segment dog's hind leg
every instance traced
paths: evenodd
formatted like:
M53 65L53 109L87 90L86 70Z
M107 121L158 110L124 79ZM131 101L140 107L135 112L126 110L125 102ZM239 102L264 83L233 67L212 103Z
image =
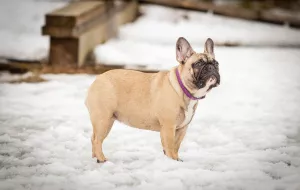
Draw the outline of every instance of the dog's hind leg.
M95 139L95 134L94 131L91 138L92 150L92 158L96 157L94 148L93 143Z
M95 114L95 113L91 115L91 118L93 127L92 144L92 152L93 150L92 156L97 158L97 162L100 163L98 162L102 163L106 161L106 159L103 153L102 146L104 140L107 136L110 131L112 126L114 122L114 117L113 119L112 115L106 114L100 114L102 113Z
M102 145L104 140L107 136L110 131L115 119L114 114L114 109L115 111L117 106L115 93L114 87L109 78L105 77L105 75L99 75L90 87L88 91L85 103L90 115L90 119L93 127L93 134L91 139L92 143L92 157L96 157L98 162L105 162L106 160L102 150Z

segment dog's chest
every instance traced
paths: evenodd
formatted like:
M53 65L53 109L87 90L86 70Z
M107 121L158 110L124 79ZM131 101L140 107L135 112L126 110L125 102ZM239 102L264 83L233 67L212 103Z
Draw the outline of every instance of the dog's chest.
M184 118L182 122L177 128L180 128L185 126L189 124L191 121L194 115L196 109L197 103L197 101L195 100L191 100L186 110L183 110L183 112Z

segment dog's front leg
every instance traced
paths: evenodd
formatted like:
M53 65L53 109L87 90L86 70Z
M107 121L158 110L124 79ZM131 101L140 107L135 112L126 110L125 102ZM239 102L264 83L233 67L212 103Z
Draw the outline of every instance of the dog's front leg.
M181 143L185 136L187 130L187 126L184 126L184 127L177 129L176 128L175 139L175 153L179 159L178 153Z
M169 157L175 160L178 160L178 155L176 155L175 150L175 125L165 124L167 125L163 125L160 132L161 140L164 151L165 154Z

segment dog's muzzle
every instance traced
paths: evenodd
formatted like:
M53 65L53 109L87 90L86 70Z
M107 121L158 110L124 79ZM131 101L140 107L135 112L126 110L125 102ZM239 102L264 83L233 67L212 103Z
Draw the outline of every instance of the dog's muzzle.
M215 65L210 63L206 63L208 64L196 65L193 67L195 75L194 78L195 81L194 82L196 86L200 89L203 88L209 83L210 87L209 85L208 91L213 88L219 85L220 83L220 75L218 71L218 67ZM214 81L212 84L211 81Z

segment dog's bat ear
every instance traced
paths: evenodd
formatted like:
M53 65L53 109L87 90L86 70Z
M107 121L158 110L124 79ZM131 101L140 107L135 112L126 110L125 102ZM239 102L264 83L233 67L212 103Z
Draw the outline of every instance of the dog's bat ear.
M215 58L214 49L214 43L212 39L210 38L208 38L205 43L204 52L205 53L209 54L210 55L214 58Z
M194 51L187 40L185 38L181 37L179 38L178 39L176 45L176 57L177 61L183 64L184 64L188 57L189 58L194 52Z

